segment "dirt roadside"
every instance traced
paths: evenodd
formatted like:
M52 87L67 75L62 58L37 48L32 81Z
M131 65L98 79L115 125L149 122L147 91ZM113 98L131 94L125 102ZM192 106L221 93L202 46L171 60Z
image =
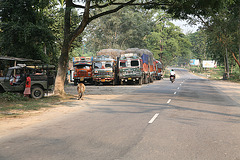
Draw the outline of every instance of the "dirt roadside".
M50 108L43 108L37 111L33 111L23 112L25 113L21 117L11 118L0 119L0 138L2 137L10 134L17 130L42 122L50 120L67 114L70 114L77 111L82 110L88 106L90 106L108 100L113 99L126 93L132 92L138 88L143 87L141 86L113 86L115 87L109 86L93 86L87 85L86 88L85 96L84 96L83 100L77 100L77 92L76 88L77 87L72 84L65 86L65 90L67 94L75 95L73 96L75 97L70 100L63 100L55 104Z
M56 104L51 108L45 108L38 111L31 111L26 113L20 118L8 118L0 120L0 138L6 135L8 135L19 129L36 124L41 122L46 121L68 114L70 114L77 111L82 110L87 107L98 103L102 103L103 101L110 100L127 93L133 92L137 89L143 86L133 86L127 85L125 86L86 86L86 94L83 100L77 100L77 95L74 99L67 101L61 101ZM235 83L224 81L210 81L211 84L219 90L223 92L228 96L232 98L232 99L240 104L240 83ZM65 89L67 93L71 94L76 95L76 88L74 85L68 85ZM158 82L153 82L156 83Z

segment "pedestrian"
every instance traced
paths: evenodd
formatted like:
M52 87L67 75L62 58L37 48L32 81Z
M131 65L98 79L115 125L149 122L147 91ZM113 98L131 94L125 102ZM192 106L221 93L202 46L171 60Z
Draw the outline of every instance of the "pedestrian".
M31 95L31 89L30 91L31 85L31 79L28 73L27 75L25 87L24 94L25 97L29 97L30 93Z

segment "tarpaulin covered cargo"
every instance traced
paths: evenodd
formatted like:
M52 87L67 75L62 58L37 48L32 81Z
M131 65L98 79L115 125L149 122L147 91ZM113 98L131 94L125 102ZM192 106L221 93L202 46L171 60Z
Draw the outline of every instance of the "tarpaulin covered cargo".
M100 50L98 53L97 51L97 56L106 55L111 57L115 59L117 58L115 57L121 57L119 56L125 52L123 50L115 49L104 49Z
M152 52L148 51L150 50L144 49L134 48L130 48L126 50L125 49L125 53L137 53L139 57L140 56L142 58L143 62L144 63L148 64L149 61L151 66L152 64L153 66L153 56Z

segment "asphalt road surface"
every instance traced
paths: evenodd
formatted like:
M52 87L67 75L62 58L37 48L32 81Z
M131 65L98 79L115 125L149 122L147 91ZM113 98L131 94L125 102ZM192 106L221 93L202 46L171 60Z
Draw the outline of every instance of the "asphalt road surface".
M236 160L240 159L240 104L213 86L211 81L197 77L182 69L176 69L177 79L173 84L167 79L156 81L154 83L140 87L132 87L132 92L128 92L114 99L102 101L98 104L86 107L74 113L63 116L54 120L21 130L13 134L0 139L0 159L3 160Z

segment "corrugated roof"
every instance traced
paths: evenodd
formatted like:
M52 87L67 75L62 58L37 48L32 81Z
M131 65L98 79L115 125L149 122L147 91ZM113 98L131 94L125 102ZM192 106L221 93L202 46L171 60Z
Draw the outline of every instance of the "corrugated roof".
M37 60L22 58L12 57L4 56L0 56L0 60L4 60L15 61L28 62L36 62L41 63L41 60Z

